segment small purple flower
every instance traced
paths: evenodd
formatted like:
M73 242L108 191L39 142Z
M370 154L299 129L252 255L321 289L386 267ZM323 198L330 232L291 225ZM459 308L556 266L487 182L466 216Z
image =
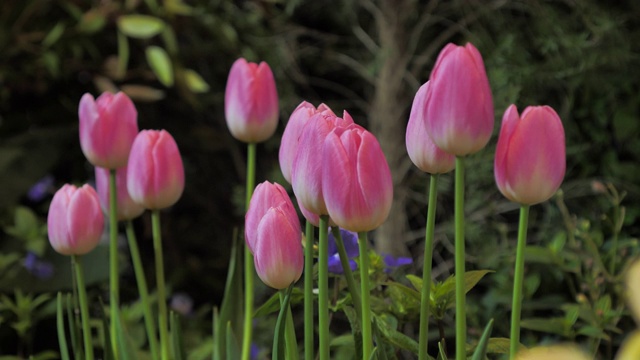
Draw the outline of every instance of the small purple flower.
M52 175L48 174L37 182L29 189L27 194L27 198L33 202L38 202L44 199L47 195L51 193L54 183L54 178Z
M52 263L45 261L41 260L36 254L32 252L28 252L23 261L23 265L27 271L36 277L41 280L46 280L51 278L54 274L54 268Z
M258 360L261 351L260 347L256 344L255 343L251 343L250 350L250 359L254 360Z
M357 233L342 229L339 230L345 247L351 270L355 270L357 267L357 263L352 259L359 256L358 237ZM330 273L339 274L343 274L343 270L334 236L332 232L330 232L328 238L328 251L329 255L328 264L328 269Z
M193 300L188 294L181 292L177 292L171 297L170 306L171 309L182 315L188 315L192 313L193 307Z
M396 268L402 266L409 265L413 263L413 261L411 257L395 257L391 255L386 255L384 256L384 260L385 266L386 264L385 271L386 273L390 273Z

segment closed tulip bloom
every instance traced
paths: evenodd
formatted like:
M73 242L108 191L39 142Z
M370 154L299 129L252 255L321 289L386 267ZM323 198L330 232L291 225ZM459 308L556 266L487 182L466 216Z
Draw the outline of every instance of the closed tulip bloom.
M139 216L144 212L145 208L131 199L127 187L127 167L126 166L116 170L117 216L118 220L130 220ZM102 208L105 213L109 214L109 169L99 167L95 167L96 187Z
M261 142L271 137L276 130L279 112L277 91L273 74L267 63L263 62L259 64L247 62L244 58L240 58L234 62L231 68L227 82L225 94L225 115L227 125L233 137L247 143Z
M335 115L327 105L321 103L317 108L310 103L303 101L292 113L286 126L282 136L279 152L279 162L282 173L287 182L291 183L291 168L296 155L300 137L303 129L310 118L319 113L325 112L331 115Z
M293 207L286 206L272 207L267 211L258 224L257 233L258 237L255 245L254 260L256 272L262 281L267 285L276 289L284 289L299 279L302 273L304 265L304 259L301 241L302 237L301 228L297 216Z
M137 117L137 111L131 99L121 91L114 95L106 91L95 100L92 95L88 93L84 94L80 101L78 113L79 117L79 131L81 148L87 160L95 166L111 169L116 169L126 165L132 144L138 132Z
M440 53L430 76L430 85L427 93L424 114L428 133L435 144L445 152L458 156L462 156L475 153L485 147L489 140L493 130L494 120L494 114L492 96L482 57L478 50L469 42L465 47L448 44Z
M282 206L287 207L287 212L297 215L289 197L285 189L279 183L271 183L266 181L257 185L253 192L245 218L245 241L252 253L255 253L255 247L258 237L258 225L268 210L272 207Z
M511 105L504 114L497 146L494 167L496 183L503 195L510 200L521 204L530 205L542 202L550 198L558 189L562 182L565 172L566 163L565 148L565 137L562 123L556 112L550 106L528 106L520 116L515 105Z
M104 218L96 191L90 186L85 184L80 188L70 184L66 184L55 193L50 205L47 222L49 240L54 250L63 255L83 255L93 250L98 244L102 234L104 225Z
M137 136L132 147L127 172L127 188L130 195L133 200L148 209L161 209L171 206L177 202L181 196L184 189L184 170L180 152L174 139L166 130L143 130Z
M438 174L450 172L455 168L455 156L445 152L436 146L427 133L425 124L424 111L426 97L429 86L429 82L426 83L420 87L414 98L406 131L406 145L409 156L413 163L420 169L425 172L432 174Z
M322 192L322 172L323 160L322 151L324 144L324 140L329 133L335 128L360 127L353 122L353 120L350 115L345 111L343 117L341 118L327 112L320 113L313 116L304 127L299 142L298 150L295 157L292 168L292 184L293 190L300 203L309 211L319 215L326 215L328 214Z
M393 193L393 187L390 169L377 139L369 132L361 128L353 128L343 129L337 128L325 138L323 157L323 164L322 189L328 213L335 224L347 230L358 232L369 231L375 229L385 221L390 211Z

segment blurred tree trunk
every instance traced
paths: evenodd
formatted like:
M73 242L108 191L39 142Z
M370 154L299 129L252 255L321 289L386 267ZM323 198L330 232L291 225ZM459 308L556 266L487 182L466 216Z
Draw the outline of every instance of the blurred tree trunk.
M369 1L363 5L374 15L378 32L380 48L376 59L379 66L378 73L374 83L375 89L370 100L369 123L369 128L377 137L386 156L391 171L394 187L394 195L390 215L386 222L377 230L375 246L378 254L390 254L396 256L409 254L404 240L407 235L408 225L406 206L408 197L403 185L408 167L406 166L407 156L405 145L406 114L410 101L404 80L410 55L406 53L406 22L411 12L417 10L413 1L405 0L382 0L378 2L378 7Z

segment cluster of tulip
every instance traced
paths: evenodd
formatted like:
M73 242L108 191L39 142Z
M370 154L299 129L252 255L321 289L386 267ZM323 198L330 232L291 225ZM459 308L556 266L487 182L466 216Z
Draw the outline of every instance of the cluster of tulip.
M162 261L162 250L159 229L159 210L174 205L181 196L184 189L184 170L180 153L173 137L166 130L138 130L137 111L132 101L123 93L105 93L95 99L89 94L83 95L79 107L79 128L81 148L88 161L95 166L96 190L87 184L79 188L68 183L57 191L52 200L48 215L48 234L51 245L59 253L72 256L76 271L77 286L80 302L84 336L84 352L87 359L93 359L93 349L82 267L77 258L91 251L97 246L104 229L104 212L108 214L110 225L110 293L112 344L113 351L119 351L115 322L119 300L117 244L117 225L119 220L128 221L129 243L141 297L145 304L145 316L150 346L155 358L159 352L155 338L155 321L151 315L146 284L130 221L141 215L145 209L151 209L154 222L154 247L156 251L156 272L159 298L164 300L164 281ZM163 358L168 358L168 336L166 306L165 301L159 301L159 320Z
M267 63L254 64L239 58L231 68L225 93L225 116L231 135L248 144L244 263L245 285L244 324L242 338L242 359L249 359L253 308L253 269L265 284L282 291L282 307L274 339L273 358L288 358L295 341L291 322L287 322L288 300L294 283L304 274L305 359L315 359L314 294L317 286L319 360L329 360L328 258L329 250L328 232L331 228L358 321L362 346L362 359L370 359L374 351L371 320L367 233L381 225L390 213L393 190L390 169L376 137L354 121L346 110L340 118L325 103L316 106L304 101L292 112L282 137L278 160L284 177L291 185L299 208L306 221L304 241L298 214L290 196L282 185L266 181L255 187L256 144L270 138L276 130L279 115L277 91L273 75ZM53 197L48 216L49 240L56 251L71 256L75 268L84 334L84 350L87 359L94 359L82 268L77 258L95 249L103 231L105 211L108 215L110 230L110 281L111 345L104 350L119 353L117 227L119 219L127 221L130 250L141 298L144 304L148 343L153 359L171 359L170 351L159 219L159 210L174 205L184 190L184 170L178 147L168 131L138 130L136 109L127 95L104 93L96 101L89 93L82 97L79 107L80 143L86 157L95 167L97 192L90 186L64 185ZM441 51L428 81L416 92L406 132L406 145L409 156L417 167L431 176L425 242L419 348L419 359L428 359L427 341L434 220L438 175L455 170L455 219L456 359L466 359L464 200L464 159L487 146L493 131L494 117L492 95L481 55L473 45L459 46L449 44ZM558 190L565 173L565 141L562 123L557 113L549 106L529 106L520 115L515 105L510 105L504 113L496 150L494 168L497 187L506 198L521 205L513 294L510 358L531 356L519 350L520 311L528 212L530 206L547 200ZM159 345L156 338L156 323L149 304L147 287L130 221L141 215L145 209L151 209L157 280ZM356 286L351 263L340 234L340 229L358 233L360 287ZM318 227L318 278L313 279L315 226ZM287 345L284 351L282 336L286 336ZM64 330L59 336L64 344Z
M384 222L390 210L393 188L389 168L378 142L372 134L355 123L346 110L340 118L324 103L316 107L304 100L292 113L282 137L279 154L280 166L285 179L291 184L301 212L307 221L306 250L313 244L313 231L309 232L310 224L319 227L318 266L319 359L328 359L326 319L328 315L326 292L326 231L329 226L359 232L361 288L355 288L347 261L343 267L354 303L360 302L358 315L362 331L363 359L369 359L372 349L368 296L367 245L366 232L374 229ZM441 51L429 80L416 93L406 133L406 145L411 160L423 171L432 174L424 264L420 340L420 359L426 359L426 337L428 320L429 288L437 175L456 170L456 355L459 360L465 357L464 249L463 186L465 157L483 149L491 138L494 122L492 95L481 55L473 45L459 46L450 44ZM525 241L528 206L548 200L560 186L565 172L565 144L563 126L557 113L549 106L531 106L520 115L512 104L504 114L495 159L495 175L497 186L506 198L522 205L522 211L514 287L511 358L515 356L519 343L519 322L523 268L523 248ZM285 289L297 281L305 268L305 287L314 280L309 273L312 253L302 253L300 228L294 206L281 185L264 182L256 188L246 214L246 243L254 258L256 271L263 282L277 289ZM276 126L278 105L273 77L266 64L251 64L240 58L232 67L227 86L226 101L227 123L232 134L239 140L254 143L270 138ZM313 353L313 340L312 329L305 332L305 353ZM313 324L313 317L304 319L306 326ZM313 298L308 292L304 301Z

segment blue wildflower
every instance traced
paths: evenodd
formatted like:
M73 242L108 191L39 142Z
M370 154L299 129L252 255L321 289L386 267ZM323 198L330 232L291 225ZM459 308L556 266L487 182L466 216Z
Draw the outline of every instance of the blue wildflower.
M390 273L396 268L402 266L409 265L413 263L413 261L411 257L395 257L391 255L386 255L385 257L384 255L385 271L386 273Z
M358 237L357 233L342 229L339 230L345 247L351 270L355 270L357 267L357 263L352 259L359 256ZM330 273L337 274L343 274L343 270L334 236L332 232L330 232L328 238L328 251L329 255L328 264L328 269Z
M27 271L36 277L42 280L46 280L51 278L54 274L54 267L52 263L42 260L33 252L28 252L26 256L23 261L23 265Z
M47 195L51 193L52 188L54 184L54 178L52 175L48 174L37 182L28 190L27 194L27 198L33 202L38 202L44 199Z

